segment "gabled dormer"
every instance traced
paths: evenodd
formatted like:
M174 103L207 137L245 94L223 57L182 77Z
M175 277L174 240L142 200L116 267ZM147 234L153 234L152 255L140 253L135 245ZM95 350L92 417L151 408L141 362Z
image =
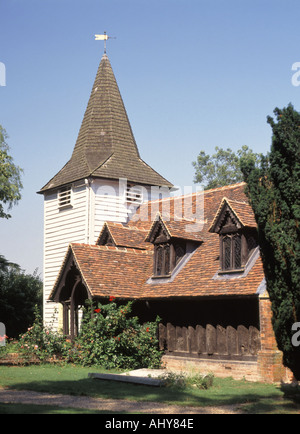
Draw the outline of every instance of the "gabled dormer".
M96 245L103 246L116 246L116 243L112 235L108 225L107 222L105 222L98 238Z
M147 242L151 242L154 246L153 273L152 278L169 278L188 253L190 255L201 242L199 234L193 234L190 232L185 232L183 222L165 222L159 212L145 240Z
M257 240L257 233L256 224L250 204L244 202L230 201L224 197L208 232L219 234L220 244L220 273L242 272L252 253L258 245Z

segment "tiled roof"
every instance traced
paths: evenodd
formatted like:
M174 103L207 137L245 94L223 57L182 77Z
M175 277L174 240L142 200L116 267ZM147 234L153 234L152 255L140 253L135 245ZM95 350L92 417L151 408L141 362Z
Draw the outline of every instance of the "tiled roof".
M133 226L124 225L120 223L106 222L103 227L99 236L96 244L98 244L104 231L108 231L117 247L126 247L140 249L151 249L151 244L145 242L145 240L147 233L145 230L139 229Z
M215 216L210 228L208 230L213 231L215 226L224 207L224 206L228 205L236 217L239 222L240 222L241 226L246 227L256 228L257 226L254 215L253 211L249 203L244 201L230 200L224 197Z
M197 234L202 242L195 245L195 249L183 266L173 279L150 279L151 283L147 283L153 272L153 246L149 243L149 250L135 249L131 248L134 244L130 234L146 234L154 222L138 219L136 215L126 226L108 224L117 238L119 246L127 243L127 248L71 244L72 251L84 280L92 295L97 297L110 295L122 298L142 299L180 297L242 296L255 295L264 277L262 264L259 254L247 272L248 273L226 276L219 275L219 234L209 232L212 223L222 201L225 196L234 208L241 221L253 224L251 210L246 204L246 197L244 193L244 183L230 186L207 191L203 193L204 205L204 212L201 223L201 231ZM171 220L165 224L169 226L175 225L171 230L179 237L184 237L185 227ZM174 213L174 198L157 201L162 212L162 201L170 200L170 220ZM145 217L152 203L146 203L139 209L139 215ZM190 206L195 212L196 196L193 194ZM117 237L123 237L124 243Z
M257 290L263 279L264 275L261 261L259 258L253 267L245 277L231 277L230 279L214 278L219 270L219 244L218 235L211 233L211 239L207 239L194 253L172 282L168 283L158 283L144 284L141 293L141 298L174 297L191 297L232 296L247 296L256 294Z
M71 158L66 164L40 191L41 192L59 187L87 177L97 177L109 179L116 179L125 178L129 181L140 184L172 187L171 183L161 176L141 159L132 131L123 101L111 66L108 58L105 54L101 60L78 136Z
M159 222L164 226L170 238L175 238L188 240L193 241L202 241L202 238L199 226L192 220L182 219L179 221L173 220L173 216L169 216L167 220L163 219L160 213L158 213L147 234L145 241L151 242L151 237L152 233L155 229L156 224Z
M71 252L81 274L83 280L92 297L101 297L112 296L120 298L138 298L140 294L140 289L152 268L153 252L139 249L129 249L107 246L93 246L85 244L71 243L67 255ZM55 293L55 287L50 297Z
M231 208L234 212L243 226L248 227L256 228L257 226L253 211L249 203L230 200L232 201L228 201L229 204Z
M162 215L163 220L167 223L172 222L176 223L181 217L186 220L190 221L194 224L197 223L200 227L201 237L205 237L209 230L225 196L236 208L238 203L245 203L243 211L248 210L251 222L255 222L252 208L248 205L248 199L244 192L245 184L241 183L204 191L185 196L177 196L154 201L145 202L132 217L128 224L136 227L140 229L149 230L158 212Z

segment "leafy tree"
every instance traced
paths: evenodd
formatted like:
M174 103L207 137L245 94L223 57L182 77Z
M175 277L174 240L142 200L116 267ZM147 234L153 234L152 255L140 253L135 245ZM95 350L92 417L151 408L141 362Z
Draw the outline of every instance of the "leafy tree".
M195 175L194 182L203 184L205 190L241 182L244 180L240 167L240 162L242 158L251 161L255 161L255 165L259 165L263 154L254 153L248 146L242 146L236 153L229 148L225 150L218 147L215 148L216 153L212 155L208 155L202 150L197 157L197 161L193 162L192 164L195 169Z
M21 197L20 190L22 189L21 176L22 171L19 167L14 164L13 159L9 154L9 147L6 142L7 134L4 128L0 124L0 218L9 218L12 216L6 212L3 205L6 205L9 211L13 205L17 204Z
M12 263L7 260L3 255L0 255L0 273L1 271L3 272L8 270L10 266L20 270L20 268L18 264Z
M300 180L300 113L296 112L291 104L283 109L275 108L276 121L271 117L266 118L273 131L271 150L268 158L263 158L259 167L255 167L255 162L242 160L241 167L247 186L247 193L257 221L258 227L259 242L269 296L272 304L273 318L273 325L278 347L283 352L284 364L291 369L297 379L300 380L300 347L293 346L291 341L293 324L300 321Z
M33 323L35 316L35 305L39 305L40 311L42 308L42 282L36 270L33 275L23 272L18 265L10 263L1 255L0 270L0 322L4 323L6 327L6 334L10 337L18 337L19 334L24 332Z

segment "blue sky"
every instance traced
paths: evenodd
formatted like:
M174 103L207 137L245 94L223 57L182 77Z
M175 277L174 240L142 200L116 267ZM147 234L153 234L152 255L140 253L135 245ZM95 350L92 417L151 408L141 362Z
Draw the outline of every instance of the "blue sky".
M43 198L35 193L55 175L71 156L98 66L103 53L103 42L94 42L94 34L106 32L117 39L108 41L107 52L115 74L142 158L165 177L180 187L193 185L194 172L192 164L201 150L210 153L218 146L235 150L246 144L257 152L268 152L271 140L271 130L265 119L277 106L281 108L291 102L300 111L300 88L292 85L292 65L300 60L300 2L293 0L91 0L0 0L0 61L6 66L6 86L0 86L0 123L9 135L8 143L16 164L24 169L22 199L12 210L12 219L0 221L0 253L30 273L36 268L42 273L43 261Z

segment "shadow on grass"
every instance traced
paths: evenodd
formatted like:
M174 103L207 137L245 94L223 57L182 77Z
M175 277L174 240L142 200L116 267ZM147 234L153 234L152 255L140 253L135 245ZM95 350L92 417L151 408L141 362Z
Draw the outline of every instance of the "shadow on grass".
M281 385L281 389L284 394L284 396L285 398L293 400L296 404L300 404L300 386L296 384L288 384L282 383Z
M107 414L118 414L115 412L104 411L98 410L94 410L75 408L61 407L53 405L44 405L38 404L40 405L30 404L18 404L14 403L12 404L8 404L0 403L0 415L15 414L60 414L102 414L100 415Z
M256 403L258 406L261 400L276 401L282 397L282 393L273 387L269 389L267 385L257 385L246 382L244 384L238 383L233 380L218 382L208 390L171 388L147 386L120 382L87 378L85 379L64 380L54 381L42 380L23 383L10 384L9 389L29 390L51 394L65 394L77 396L87 396L95 398L112 399L120 399L143 402L147 401L158 402L173 405L205 407L208 406L223 406Z
M212 387L206 390L201 390L194 388L185 389L149 386L89 378L88 374L93 372L106 373L113 373L113 371L107 371L97 367L58 366L44 365L42 366L14 367L0 367L0 386L18 390L29 390L37 392L44 392L50 394L61 394L79 396L88 396L93 398L112 399L119 399L144 402L146 401L185 406L194 406L198 407L234 405L246 412L255 413L274 413L274 409L278 412L294 412L295 406L290 396L279 386L273 384L255 383L244 381L236 381L231 378L214 378Z
M257 402L252 403L244 405L241 405L240 409L245 412L249 414L300 414L300 407L291 400L282 398L282 399L271 400L266 400L262 399Z

